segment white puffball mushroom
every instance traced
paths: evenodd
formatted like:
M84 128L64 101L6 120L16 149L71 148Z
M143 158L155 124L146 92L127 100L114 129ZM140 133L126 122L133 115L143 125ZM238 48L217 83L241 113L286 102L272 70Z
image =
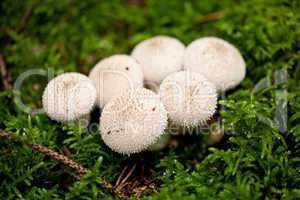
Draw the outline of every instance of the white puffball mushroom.
M182 70L183 64L183 58L185 47L178 39L172 37L166 36L158 36L145 40L140 43L136 45L131 54L142 66L146 84L148 82L154 82L159 83L168 75L174 72Z
M82 74L74 72L68 72L60 75L51 80L47 85L44 91L42 99L43 108L49 117L54 120L62 122L67 122L77 120L88 115L91 111L96 101L96 89L94 85L90 79L86 76Z
M97 105L102 108L106 103L126 90L130 89L139 88L143 88L143 75L142 70L140 66L136 61L136 60L131 57L127 55L114 55L100 61L96 65L91 71L89 75L90 79L94 82L97 90Z
M244 78L246 73L246 65L244 60L238 49L228 42L222 39L214 37L205 37L196 40L187 46L184 57L184 69L203 74L207 79L215 85L218 91L225 91L232 88L236 87Z
M217 100L217 92L214 85L208 81L205 77L198 73L191 72L187 71L179 71L181 72L176 72L166 77L160 85L159 94L164 105L168 113L169 118L175 125L184 126L188 127L201 125L211 118L216 110Z
M143 89L138 89L128 90L105 105L100 120L100 129L102 138L106 145L108 145L113 151L124 154L128 154L137 153L147 149L151 145L155 143L163 133L167 125L167 113L158 95L147 89L141 88Z

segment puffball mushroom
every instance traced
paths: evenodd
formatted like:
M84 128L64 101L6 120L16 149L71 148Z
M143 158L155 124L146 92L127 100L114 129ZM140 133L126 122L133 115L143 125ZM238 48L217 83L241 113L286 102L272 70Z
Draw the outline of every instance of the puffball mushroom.
M96 100L96 89L91 80L86 76L82 74L73 72L62 74L56 77L49 82L46 87L43 94L42 101L43 107L49 117L54 120L62 122L67 122L71 121L78 120L87 116L93 108L95 104Z
M151 145L155 143L163 133L167 125L167 113L158 95L147 89L141 88L143 89L134 89L126 91L122 95L115 98L105 105L100 120L100 129L102 138L106 145L108 145L113 151L124 154L128 154L137 153L147 149Z
M216 85L217 90L221 91L225 91L229 89L233 88L239 84L244 78L246 73L246 67L245 62L242 56L238 50L233 45L222 39L214 37L205 37L196 40L189 44L185 51L184 60L184 69L203 74L209 81Z
M212 117L216 109L217 101L217 92L215 86L211 83L203 76L201 74L187 71L179 71L181 72L176 72L166 77L160 85L159 94L164 105L168 113L169 118L175 125L191 127L189 126L197 126L202 124Z
M139 88L143 88L143 75L142 70L140 66L136 61L136 60L129 56L125 55L114 55L100 61L91 71L89 75L90 79L95 83L97 91L97 105L102 108L106 103L124 91L128 89Z
M178 39L167 36L158 36L145 40L135 46L133 50L131 55L141 64L145 78L145 82L152 82L159 83L168 75L173 72L180 71L183 65L183 58L185 47Z

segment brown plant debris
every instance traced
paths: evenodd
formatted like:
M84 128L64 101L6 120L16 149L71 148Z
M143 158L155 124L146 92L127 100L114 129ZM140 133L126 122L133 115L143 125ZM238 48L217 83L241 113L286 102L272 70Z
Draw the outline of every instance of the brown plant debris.
M217 12L213 12L203 16L197 18L197 21L200 23L205 23L219 20L225 17L225 12L223 11L215 11Z
M27 8L25 12L21 18L19 23L18 24L15 28L15 32L19 33L20 32L24 29L27 23L29 18L32 14L33 6L31 6Z
M156 190L158 186L157 182L153 180L154 173L155 173L150 166L142 160L137 162L133 164L125 164L125 165L118 178L114 186L115 190L119 193L121 193L126 196L124 197L129 197L133 196L139 199L143 194L151 193Z
M1 53L0 55L0 69L2 84L4 89L6 90L10 90L12 88L11 85L11 77L6 65L5 60L4 62L4 57Z

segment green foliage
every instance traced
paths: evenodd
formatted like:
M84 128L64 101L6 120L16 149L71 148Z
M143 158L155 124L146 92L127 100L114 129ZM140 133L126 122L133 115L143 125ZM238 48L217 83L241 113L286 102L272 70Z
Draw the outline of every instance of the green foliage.
M0 141L0 199L112 199L116 198L102 189L98 177L105 176L110 182L115 182L126 160L144 158L152 161L156 172L155 179L162 184L154 193L142 197L147 199L300 199L300 22L300 3L296 0L265 0L229 1L205 0L169 1L149 0L142 6L131 5L122 0L101 1L91 0L85 1L55 0L37 1L5 0L0 3L0 49L12 74L13 81L26 70L37 68L42 69L50 69L57 73L65 71L76 71L87 73L99 59L112 54L121 53L129 53L133 46L144 39L157 34L166 34L177 37L186 44L199 37L210 35L219 36L235 44L241 51L247 63L247 77L239 87L229 92L219 103L224 107L219 113L226 135L221 144L211 147L201 143L201 136L193 136L192 140L176 149L169 148L161 152L138 155L132 159L112 152L102 142L99 134L91 134L76 125L63 125L50 120L45 114L27 114L14 104L15 93L8 91L0 91L0 128L16 133L21 139L41 144L60 152L66 146L71 153L70 157L92 170L81 181L76 180L73 173L48 157L35 152L18 142ZM22 84L20 97L32 109L40 107L42 90L47 82L47 77L36 75ZM279 105L282 110L287 109L287 126L279 130L277 122L285 119L275 118ZM32 7L32 13L22 31L18 32L14 31L19 24L20 19L29 7ZM222 11L226 16L214 21L203 22L206 14ZM281 69L287 70L287 81L277 85L274 76ZM278 98L284 98L287 90L287 104L278 104ZM257 83L268 84L267 88L257 87Z

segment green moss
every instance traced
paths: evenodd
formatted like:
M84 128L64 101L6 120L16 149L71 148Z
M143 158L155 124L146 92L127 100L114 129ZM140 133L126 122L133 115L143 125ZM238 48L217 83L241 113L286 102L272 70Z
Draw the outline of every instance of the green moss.
M101 1L91 0L87 1L55 0L39 1L4 0L0 4L1 17L0 48L14 81L25 71L36 68L53 70L56 74L65 71L78 71L87 73L100 58L117 53L129 53L133 46L144 39L157 34L166 34L177 37L186 44L199 37L210 35L222 37L237 46L241 51L247 63L247 77L238 88L231 91L219 103L226 108L219 112L227 135L222 143L213 147L209 147L201 141L202 136L193 136L190 140L185 137L177 149L169 148L163 151L139 155L132 158L123 157L110 151L101 140L99 134L92 134L74 125L64 125L52 121L44 114L29 115L16 106L13 101L15 94L9 91L0 91L0 128L16 133L22 138L49 147L61 153L64 145L71 151L70 157L92 170L82 181L76 181L71 171L47 157L37 153L17 142L0 141L0 199L90 199L117 198L102 190L97 177L103 176L112 182L116 181L126 162L138 160L150 160L155 172L154 178L161 184L155 192L142 196L147 199L300 199L300 18L300 3L296 0L274 0L220 1L216 0L192 1L169 1L149 0L142 6L131 5L122 0ZM22 86L20 95L23 101L32 109L41 107L41 92L47 81L47 77L35 75L30 80L26 80ZM32 13L23 30L18 33L13 31L26 11L32 5ZM287 81L276 85L276 70L287 70ZM214 12L223 12L224 16L215 20L205 22L204 17ZM277 112L287 110L287 126L282 126L284 112L275 117ZM284 98L287 91L287 104L279 102ZM267 84L267 88L258 87L256 83Z

